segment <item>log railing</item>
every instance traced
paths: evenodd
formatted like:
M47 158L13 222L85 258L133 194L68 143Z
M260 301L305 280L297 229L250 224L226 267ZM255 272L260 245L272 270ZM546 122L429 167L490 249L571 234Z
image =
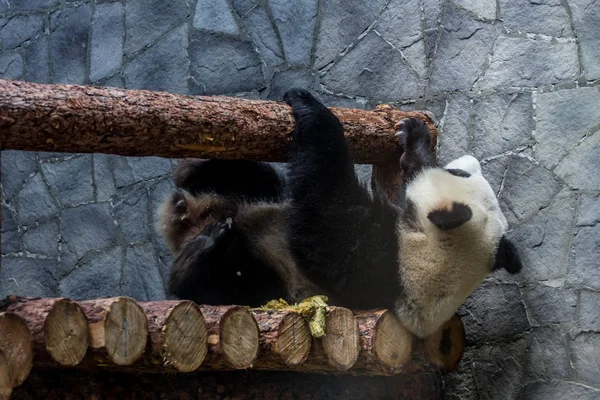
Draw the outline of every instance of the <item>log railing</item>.
M386 376L424 371L425 366L435 365L445 371L453 370L462 356L464 345L464 330L459 317L455 316L435 334L422 341L405 329L394 315L386 310L355 313L345 308L330 307L326 317L326 336L318 339L312 337L306 321L293 311L253 309L237 306L199 306L189 301L166 301L138 303L127 297L74 301L64 298L26 298L11 296L3 301L0 319L0 370L8 371L8 383L4 382L6 392L22 383L33 366L44 368L72 368L84 371L117 371L155 373L252 369L306 372L325 374L381 375Z

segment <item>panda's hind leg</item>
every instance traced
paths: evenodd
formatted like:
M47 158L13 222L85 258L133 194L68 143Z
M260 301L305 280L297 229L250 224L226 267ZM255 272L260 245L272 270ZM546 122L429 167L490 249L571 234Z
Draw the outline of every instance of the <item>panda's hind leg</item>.
M284 184L284 178L270 165L266 163L246 160L223 160L215 159L209 160L187 159L180 162L174 173L176 186L187 191L193 195L205 193L213 193L219 195L236 198L242 198L248 201L279 201L282 195Z

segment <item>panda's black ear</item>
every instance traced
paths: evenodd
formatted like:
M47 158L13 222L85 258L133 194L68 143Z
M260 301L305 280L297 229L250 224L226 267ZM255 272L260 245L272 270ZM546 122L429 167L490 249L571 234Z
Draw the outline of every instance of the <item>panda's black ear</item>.
M515 245L504 236L503 236L500 241L496 254L495 262L493 270L504 269L508 272L512 274L520 272L522 268L522 264Z

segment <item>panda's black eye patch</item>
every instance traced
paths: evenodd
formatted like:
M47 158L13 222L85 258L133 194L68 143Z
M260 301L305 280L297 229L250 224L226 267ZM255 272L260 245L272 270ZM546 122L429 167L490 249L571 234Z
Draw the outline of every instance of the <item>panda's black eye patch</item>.
M462 203L453 202L450 210L444 208L431 211L428 215L427 218L440 229L443 230L452 229L460 226L471 219L472 215L472 211L470 207Z
M463 170L459 169L446 169L446 171L447 171L453 175L460 177L468 178L472 175L471 174Z

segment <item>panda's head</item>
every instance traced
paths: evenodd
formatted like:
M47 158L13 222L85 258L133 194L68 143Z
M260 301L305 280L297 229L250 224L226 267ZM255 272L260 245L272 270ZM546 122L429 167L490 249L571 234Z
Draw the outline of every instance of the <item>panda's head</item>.
M401 243L400 247L401 275L405 291L415 306L415 310L407 310L402 301L398 302L399 310L410 329L421 336L429 334L453 315L460 306L488 274L497 269L504 269L510 273L520 272L521 264L514 246L506 237L508 226L493 189L482 175L479 162L473 156L464 156L451 162L443 168L425 168L409 182L406 188L407 211L401 220L400 235Z

